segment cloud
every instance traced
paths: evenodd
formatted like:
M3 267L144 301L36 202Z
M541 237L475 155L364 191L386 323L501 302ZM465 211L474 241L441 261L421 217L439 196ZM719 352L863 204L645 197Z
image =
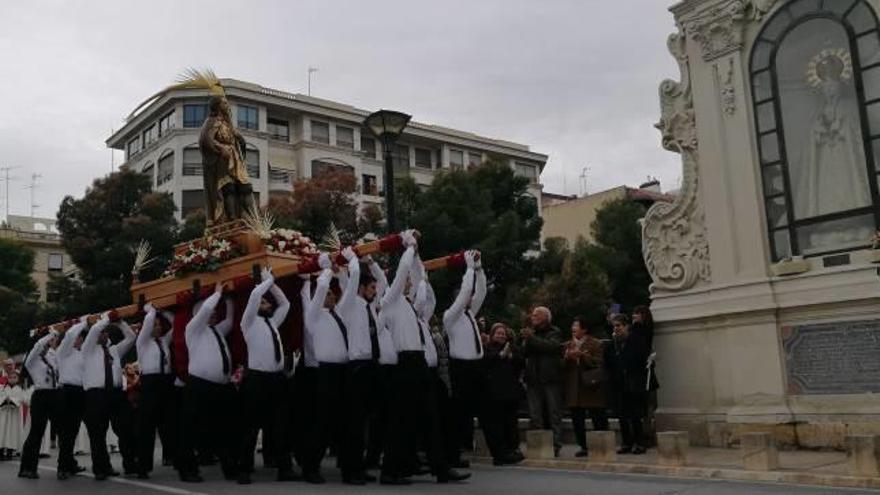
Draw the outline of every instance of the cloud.
M31 173L42 174L37 193L38 215L53 216L63 195L82 195L88 184L111 169L111 154L103 141L141 99L171 82L187 66L211 66L218 74L295 92L305 92L307 66L320 67L313 80L313 94L366 108L396 108L412 114L416 120L524 143L551 157L542 177L547 192L578 193L582 168L588 167L587 190L596 191L623 184L636 185L649 175L658 176L666 187L676 187L681 169L677 156L662 150L653 124L658 118L657 86L663 78L676 76L677 68L664 43L674 27L667 0L584 1L454 0L441 2L387 1L273 1L225 2L156 0L149 2L95 0L88 2L5 2L0 5L0 65L6 69L0 83L5 102L0 118L0 166L12 165L20 180L10 185L12 213L29 213L30 197L25 188Z

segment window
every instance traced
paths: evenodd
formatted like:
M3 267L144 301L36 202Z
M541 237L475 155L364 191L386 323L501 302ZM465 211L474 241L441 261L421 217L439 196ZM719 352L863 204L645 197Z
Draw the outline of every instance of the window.
M146 129L142 134L143 138L143 144L144 148L145 148L158 139L157 125L152 125Z
M159 136L163 136L175 127L174 117L176 112L172 111L171 112L162 117L159 121Z
M278 184L288 184L291 182L290 177L290 171L283 169L277 169L269 166L269 178L270 182Z
M395 145L392 155L392 159L394 170L394 178L407 177L409 174L410 162L409 149L408 145Z
M200 210L204 210L205 206L205 196L203 190L182 190L181 213L184 218Z
M377 154L376 151L376 142L373 138L365 136L364 133L369 131L362 130L361 135L360 144L361 142L361 149L366 155L366 157L375 159Z
M427 149L419 148L415 148L415 166L421 168L432 169L431 156L431 150Z
M449 155L450 168L455 169L462 169L464 166L464 152L460 150L450 150Z
M329 135L329 123L314 121L314 119L311 123L311 140L315 142L327 144L330 142Z
M287 142L289 141L289 122L284 120L269 118L267 121L267 128L270 138Z
M336 163L332 163L320 160L312 160L312 178L316 178L329 173L347 173L354 174L354 168L348 165Z
M260 161L259 150L249 145L248 145L245 152L245 160L247 168L248 174L251 178L260 178Z
M336 126L336 142L337 146L345 148L354 149L354 133L352 128L340 126Z
M155 168L154 164L150 161L142 170L142 174L146 175L150 180L150 184L152 188L155 181Z
M474 151L468 151L468 168L477 167L482 164L482 153Z
M362 193L366 195L379 196L377 176L373 175L367 174L362 174Z
M186 128L194 128L201 127L208 114L208 106L205 104L188 104L183 106L183 126Z
M755 123L763 184L764 202L773 261L796 255L815 256L869 247L873 233L880 225L880 198L877 185L880 154L880 39L875 13L865 0L841 0L834 2L795 0L782 7L766 23L752 50L750 70Z
M517 162L515 164L515 175L527 178L532 183L536 183L538 176L537 167L533 165Z
M259 126L259 113L256 107L241 105L237 105L237 123L238 127L243 129L258 130Z
M138 136L128 142L127 147L127 152L129 159L140 151L140 146L141 140L139 136Z
M201 154L198 147L192 146L183 149L183 168L182 172L184 176L199 176L203 175L203 167Z
M48 271L52 272L59 271L63 271L63 254L59 253L48 253Z
M168 152L160 158L158 162L158 167L157 186L161 185L173 179L174 173L174 152Z

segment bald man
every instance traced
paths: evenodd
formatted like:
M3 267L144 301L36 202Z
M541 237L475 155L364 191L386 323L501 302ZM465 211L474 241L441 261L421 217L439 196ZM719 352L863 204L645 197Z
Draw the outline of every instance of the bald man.
M561 330L552 325L552 314L547 307L535 307L530 316L530 326L521 331L526 367L525 377L527 386L527 395L532 429L552 429L554 437L554 450L557 457L562 444L562 434L561 417L563 408L562 387L563 378L562 365L562 356L565 338Z

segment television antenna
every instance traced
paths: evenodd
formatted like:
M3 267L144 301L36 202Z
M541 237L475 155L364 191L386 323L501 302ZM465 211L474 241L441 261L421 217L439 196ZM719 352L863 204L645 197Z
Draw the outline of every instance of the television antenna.
M20 168L19 166L5 166L0 168L0 181L5 182L5 218L8 223L9 212L10 202L11 204L10 197L9 186L11 182L19 178L10 175L10 171Z
M30 189L30 216L33 217L35 216L35 211L39 205L35 201L35 192L38 187L37 180L43 176L41 174L33 173L31 176L31 181L29 185L24 187L24 189Z

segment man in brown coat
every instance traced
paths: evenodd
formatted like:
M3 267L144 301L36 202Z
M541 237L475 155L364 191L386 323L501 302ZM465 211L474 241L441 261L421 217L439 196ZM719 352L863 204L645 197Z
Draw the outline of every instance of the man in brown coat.
M606 411L604 356L603 343L587 333L587 327L584 317L576 316L571 327L572 338L565 345L564 357L567 377L566 396L576 439L581 449L576 453L576 457L587 457L587 452L585 423L586 413L589 412L594 430L601 431L609 429Z

